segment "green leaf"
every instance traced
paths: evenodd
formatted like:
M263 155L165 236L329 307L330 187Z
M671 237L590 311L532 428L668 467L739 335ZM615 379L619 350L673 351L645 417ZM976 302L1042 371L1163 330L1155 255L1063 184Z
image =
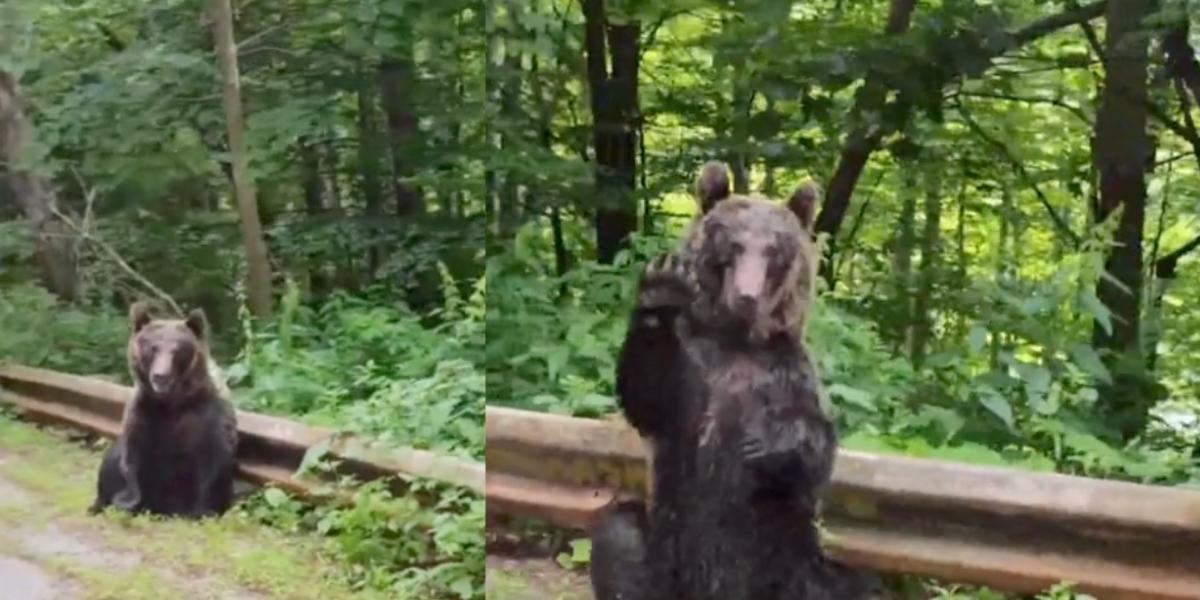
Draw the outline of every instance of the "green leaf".
M275 487L269 487L263 491L263 497L267 504L273 508L279 508L285 504L288 500L288 495L283 491Z
M835 383L829 387L828 393L832 396L840 398L850 403L870 411L874 411L877 408L871 394L866 391L850 387L840 383Z
M1074 364L1087 374L1107 384L1111 384L1113 380L1110 372L1094 349L1090 346L1085 344L1076 344L1070 347L1070 353Z
M997 392L989 388L984 388L978 395L979 402L990 412L1000 419L1011 429L1015 426L1013 411L1010 402Z
M980 325L973 325L970 330L968 340L970 349L974 352L979 352L984 347L987 342L988 334L988 330Z
M307 473L328 454L330 447L331 439L327 437L307 449L300 464L297 469L296 474L302 474Z
M469 576L464 575L456 579L449 587L450 591L459 597L465 600L475 597L475 584L473 579Z
M1078 299L1082 308L1096 320L1103 327L1107 334L1112 335L1112 317L1111 312L1099 299L1091 290L1084 290L1079 293Z

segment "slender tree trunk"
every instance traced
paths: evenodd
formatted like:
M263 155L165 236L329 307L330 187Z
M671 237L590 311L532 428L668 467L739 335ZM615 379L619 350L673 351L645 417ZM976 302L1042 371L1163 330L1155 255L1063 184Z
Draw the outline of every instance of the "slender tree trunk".
M298 151L301 161L301 182L304 193L306 213L310 219L318 219L327 212L324 199L324 186L321 174L321 164L320 147L312 140L303 136L298 142ZM309 287L310 293L321 296L329 291L329 281L322 271L321 253L315 250L307 253Z
M895 314L893 319L894 327L893 333L895 346L898 350L907 346L912 322L912 287L913 280L912 255L916 239L915 230L916 198L918 194L915 164L909 163L903 165L902 204L894 245L893 257L894 297Z
M849 206L853 191L871 155L881 142L883 133L882 123L876 122L887 98L887 87L878 77L869 74L857 96L851 111L852 120L857 123L845 139L839 160L829 184L825 200L816 222L816 230L829 234L826 257L822 265L822 276L828 283L833 281L833 258L836 252L836 236ZM908 30L917 0L891 0L885 36L899 36Z
M521 71L521 55L506 44L503 61L503 74L499 83L500 107L503 120L508 123L516 123L520 117ZM512 168L504 172L499 192L500 212L500 233L506 237L515 234L520 224L521 213L518 176ZM510 126L503 131L500 136L501 149L517 147L519 136L515 127ZM519 8L510 3L508 13L511 34L516 35L516 27L513 22L518 18L516 12Z
M322 160L324 164L325 184L329 200L329 209L335 214L342 214L343 204L340 180L340 160L336 145L331 141L326 141L322 146Z
M402 180L415 174L415 156L420 149L418 124L412 101L415 85L413 60L410 47L407 53L385 59L380 66L380 86L382 103L388 126L393 169L392 180L398 216L408 216L425 213L425 206L422 191ZM411 37L406 37L404 44L411 44Z
M374 238L377 225L376 220L384 215L384 197L382 159L386 151L386 142L380 131L376 101L376 88L368 74L370 71L363 69L359 75L359 86L357 97L359 144L357 156L360 188L365 204L365 212L369 218L364 227L370 237ZM377 244L370 244L367 249L367 267L368 279L374 276L384 259L386 252Z
M637 206L633 193L636 181L636 143L640 25L635 22L618 25L608 23L603 0L584 0L585 32L585 48L593 121L593 139L598 204L595 214L597 261L610 264L636 228Z
M753 93L746 72L745 60L734 60L732 79L733 83L732 102L731 129L733 149L730 154L730 168L733 178L733 192L737 194L749 194L749 183L751 159L749 155L749 123Z
M553 109L552 98L548 98L544 89L540 72L540 61L535 54L531 59L530 80L530 87L537 104L538 124L538 135L540 144L547 153L553 153L553 136L552 125ZM550 215L555 256L555 271L557 276L561 277L566 274L570 264L570 257L566 246L562 220L560 201L556 198L550 208ZM565 295L567 291L565 282L559 289L560 296Z
M0 69L0 184L5 184L28 222L34 242L35 257L43 283L47 289L61 299L69 301L77 297L79 285L77 258L74 239L65 223L55 214L57 198L50 182L23 163L24 155L33 130L24 109L24 100L15 77Z
M497 2L485 2L482 11L485 34L484 69L484 97L486 107L497 107L500 102L496 58L499 37L496 24ZM498 195L498 178L495 169L489 160L483 174L484 182L485 214L488 230L492 234L500 234L500 209ZM486 119L483 124L485 145L489 150L498 154L500 150L499 136L492 119Z
M376 216L383 214L383 188L381 178L381 165L380 160L385 149L380 136L374 88L369 77L360 73L359 87L357 98L359 141L358 164L361 191L365 201L367 215Z
M940 263L941 189L941 172L935 168L927 171L927 181L924 208L924 224L921 243L921 257L919 281L914 300L912 333L910 339L910 355L913 365L919 368L923 363L932 334L933 320L931 313L933 290Z
M215 44L223 82L223 101L226 118L228 139L243 239L248 267L247 286L249 308L254 315L267 318L272 312L273 302L268 254L260 220L254 185L248 171L248 159L244 136L244 124L235 38L230 0L211 0L211 15L214 20Z
M999 213L999 229L994 260L995 276L997 282L1005 283L1009 274L1009 266L1011 230L1010 223L1013 214L1012 197L1010 187L1001 182L1001 205ZM999 368L999 357L1003 344L1003 332L994 332L991 337L990 352L990 366L994 369Z
M1120 207L1121 211L1113 247L1106 260L1105 269L1127 289L1123 290L1104 278L1098 281L1096 295L1113 315L1111 333L1097 322L1094 327L1093 344L1108 355L1110 367L1117 367L1120 356L1140 351L1139 318L1143 263L1142 254L1146 190L1146 170L1151 161L1151 142L1147 133L1147 109L1148 39L1142 21L1154 11L1153 3L1146 0L1110 0L1108 5L1104 63L1106 76L1095 127L1094 159L1100 175L1100 200L1096 221L1103 221ZM1109 411L1110 421L1128 439L1140 433L1145 427L1149 406L1142 388L1140 374L1120 369L1114 375L1114 384L1102 389L1101 402Z

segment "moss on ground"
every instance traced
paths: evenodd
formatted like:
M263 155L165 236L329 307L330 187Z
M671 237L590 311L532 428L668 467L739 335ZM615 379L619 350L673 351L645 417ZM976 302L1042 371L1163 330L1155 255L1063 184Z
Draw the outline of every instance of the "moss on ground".
M70 555L28 551L21 547L21 539L0 539L4 552L38 562L46 569L77 582L88 599L118 598L128 600L161 598L164 590L187 588L189 598L265 598L308 599L371 598L379 595L351 589L338 581L338 566L324 556L318 539L286 534L255 522L236 509L220 519L195 522L109 513L92 517L85 513L93 499L95 470L101 457L98 451L70 441L63 432L41 429L0 414L0 476L28 492L28 497L0 506L0 519L6 532L50 527L96 547L103 554L139 556L134 565L104 564Z

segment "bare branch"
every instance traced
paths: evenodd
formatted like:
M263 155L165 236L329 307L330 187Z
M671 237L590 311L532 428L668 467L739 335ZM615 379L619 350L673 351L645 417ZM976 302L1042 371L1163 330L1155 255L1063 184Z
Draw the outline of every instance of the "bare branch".
M110 246L55 207L51 207L52 212L65 224L77 234L80 244L85 240L95 245L116 264L119 268L153 294L167 303L171 309L179 315L184 313L172 297L144 276L139 273ZM90 227L92 209L96 194L94 188L87 187L77 172L72 170L84 191L87 202L87 207L84 218L84 225Z
M957 94L966 97L985 98L1033 104L1046 104L1062 108L1066 110L1085 124L1092 125L1092 121L1084 112L1080 107L1071 104L1059 99L1042 97L1010 95L997 93L981 92L966 92L964 91Z

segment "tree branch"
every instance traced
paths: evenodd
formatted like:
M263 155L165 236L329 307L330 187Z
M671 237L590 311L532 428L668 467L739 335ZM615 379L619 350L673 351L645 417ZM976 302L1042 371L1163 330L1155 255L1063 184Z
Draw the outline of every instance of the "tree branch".
M1012 95L996 93L980 92L970 92L960 91L957 95L959 96L994 99L1033 104L1046 104L1062 108L1066 110L1081 121L1090 126L1092 125L1092 120L1085 114L1081 108L1070 104L1062 100L1051 98Z
M1200 235L1198 235L1184 245L1172 252L1165 255L1155 262L1155 274L1158 279L1170 279L1175 277L1175 269L1178 262L1182 257L1200 247Z
M1076 24L1084 24L1103 15L1107 5L1107 0L1101 0L1090 4L1070 9L1061 13L1044 18L1016 31L1012 36L1014 47L1023 45L1061 29Z
M167 303L178 316L184 314L180 307L172 297L148 279L139 273L131 266L109 245L83 228L73 220L55 207L50 208L57 217L80 237L81 241L85 240L94 244L104 252L123 271L155 295ZM89 201L89 207L94 198L94 190L85 189L85 193Z
M1080 238L1073 232L1069 226L1057 213L1037 184L1030 175L1024 165L1012 154L1004 143L988 134L982 127L971 115L968 109L960 102L956 102L956 108L969 128L980 137L1002 153L1017 173L1034 192L1057 228L1067 237L1074 247L1078 248L1081 242Z

